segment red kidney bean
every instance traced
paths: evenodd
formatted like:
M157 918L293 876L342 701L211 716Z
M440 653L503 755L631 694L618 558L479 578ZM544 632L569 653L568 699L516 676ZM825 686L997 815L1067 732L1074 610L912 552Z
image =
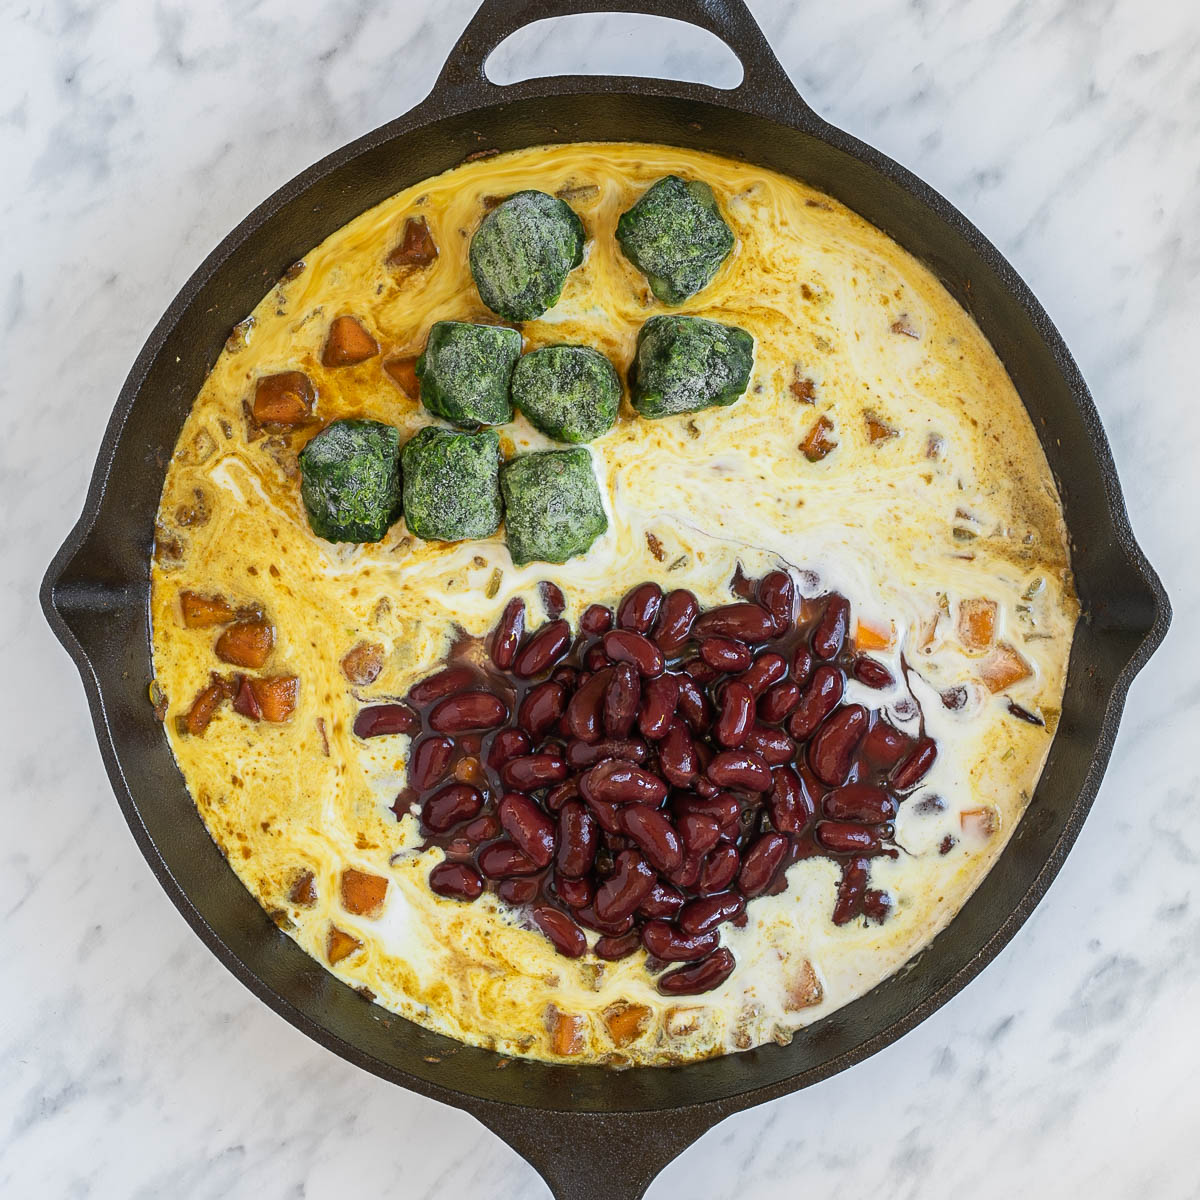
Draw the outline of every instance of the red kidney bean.
M715 931L699 934L687 934L664 920L656 919L648 922L642 930L642 944L651 955L663 961L692 961L704 957L719 945L719 934Z
M738 681L747 685L756 699L764 694L771 685L784 678L787 673L787 659L771 650L758 655L750 666L738 677Z
M512 665L512 672L522 678L531 678L550 670L567 651L571 642L571 631L568 623L563 618L547 622L525 641L516 656Z
M448 737L428 736L417 742L413 747L408 766L408 782L413 789L419 792L427 790L441 780L449 766L455 744Z
M598 672L611 664L601 645L597 644L589 648L583 656L583 662L586 669L592 672Z
M635 952L640 946L640 934L637 930L618 937L610 936L601 936L593 946L593 952L598 957L607 961L616 961L624 958Z
M820 821L816 827L816 836L819 843L827 849L836 853L857 854L877 852L881 845L881 836L877 831L861 825L834 821Z
M668 787L661 779L627 760L611 759L598 764L581 777L580 786L582 795L589 801L593 798L618 804L635 803L658 807L666 797Z
M661 674L664 669L664 656L656 644L642 634L623 629L615 629L605 634L602 641L603 651L613 663L627 663L634 667L641 676L653 677Z
M795 613L795 586L791 575L785 571L778 570L768 573L760 582L757 589L757 600L771 615L778 633L783 633L791 626Z
M671 883L682 889L693 890L698 882L703 865L703 857L695 855L685 855L681 864L675 871L669 873L667 877Z
M716 635L731 637L747 643L759 643L767 641L776 635L775 623L770 613L760 605L750 602L731 604L704 612L696 620L692 629L693 635L700 638Z
M687 641L693 624L699 612L699 604L694 594L684 589L670 591L662 601L653 636L663 654L670 656L678 652Z
M555 619L561 616L566 604L564 595L560 588L551 581L544 580L538 583L539 595L549 618Z
M768 801L772 824L780 833L799 834L803 831L814 814L815 807L813 797L806 790L797 772L785 766L774 773L772 787Z
M608 835L619 835L622 829L620 816L621 806L613 802L591 797L586 800L600 827Z
M811 641L812 651L818 659L828 660L835 658L840 652L845 642L849 627L850 609L849 601L835 593L830 596L823 613L812 634Z
M870 717L864 706L855 704L841 707L828 718L813 737L808 748L808 760L816 776L825 784L836 787L845 783L854 760L855 752L867 729Z
M428 879L429 885L435 893L444 897L466 901L473 901L482 894L483 880L473 868L465 864L443 861L431 869Z
M727 948L721 947L701 962L678 968L668 972L658 979L657 988L661 994L674 996L700 994L713 990L726 980L733 971L736 964L734 957Z
M574 779L567 779L563 783L556 785L548 791L543 800L544 807L549 811L555 813L559 813L567 801L577 799L579 795L578 784Z
M503 828L522 851L540 867L547 866L555 855L555 823L532 800L520 793L508 792L503 795L497 808L497 815Z
M569 769L565 759L557 753L545 752L536 754L519 756L508 761L501 768L500 775L505 787L510 790L528 793L563 782L568 777Z
M603 699L603 722L605 730L609 737L624 738L631 732L641 697L640 683L636 671L629 663L621 662L613 669L606 687Z
M672 810L678 820L690 814L706 816L715 820L723 831L728 831L737 827L742 809L741 800L731 792L718 792L714 797L702 797L688 794L676 795L672 800Z
M739 915L745 908L745 898L733 891L695 899L687 903L681 911L678 918L679 928L687 935L703 935L715 930L720 924L730 920Z
M622 813L622 826L625 832L642 851L647 860L658 870L667 873L676 870L682 862L683 852L679 835L666 816L656 809L640 804L626 807Z
M501 840L489 844L480 851L478 858L478 866L484 876L494 879L502 879L514 876L532 875L541 868L523 852L513 841Z
M840 926L845 924L861 913L865 888L869 871L869 859L857 858L846 863L843 868L842 878L839 884L832 920L834 924Z
M593 636L598 636L606 632L612 627L614 618L611 610L601 604L591 604L583 613L580 620L580 627L583 632Z
M601 934L615 938L626 934L632 929L634 922L632 914L624 917L619 920L605 920L597 914L594 902L574 910L574 916L580 924Z
M420 721L416 714L405 705L392 703L371 706L358 711L353 724L353 731L356 736L364 739L379 736L395 734L414 734L420 727Z
M799 702L790 715L787 726L789 734L799 741L808 739L821 723L838 706L845 688L842 672L833 666L823 665L816 670L801 694Z
M560 665L551 672L551 680L562 685L571 695L581 682L581 673L577 668L567 665Z
M426 801L422 810L422 822L426 828L435 833L445 833L456 825L476 817L483 807L484 798L477 789L466 784L456 783L442 788Z
M937 745L932 739L923 738L909 756L892 772L891 781L896 790L903 791L916 785L928 772L937 756Z
M487 757L487 765L497 771L510 759L528 753L532 748L532 741L527 733L520 729L511 728L501 730L495 735Z
M565 711L567 696L566 689L558 682L546 681L535 686L527 693L518 710L517 721L520 726L528 731L536 741L554 726Z
M683 672L699 686L703 686L714 681L720 677L720 672L700 658L696 657L687 660L681 664Z
M667 732L658 745L659 769L669 782L676 787L687 787L696 778L699 768L695 745L683 721L676 718L672 722Z
M712 798L720 793L720 788L705 776L700 776L694 782L692 786L698 795L705 798Z
M492 634L490 652L493 663L500 670L507 670L511 668L517 656L524 630L525 610L525 601L517 598L510 601L505 608L498 624Z
M699 645L699 653L704 662L718 672L729 674L745 671L751 664L753 657L749 649L744 643L728 637L714 636L703 639Z
M587 878L569 878L556 874L554 882L555 890L564 903L573 908L580 908L592 903L594 896L594 886L591 880Z
M892 686L894 682L893 676L887 668L876 659L863 655L858 655L854 661L852 669L855 678L866 686L875 689L882 689Z
M747 897L757 896L767 889L782 863L789 844L788 838L783 833L769 832L761 835L748 850L744 856L738 878L738 889Z
M769 767L759 755L739 750L725 750L715 756L707 768L707 776L720 787L752 792L764 792L770 787L771 779Z
M642 700L637 716L638 729L648 740L655 741L664 737L676 712L679 700L679 680L676 675L667 673L647 681L642 689Z
M717 844L721 834L721 827L717 820L710 816L693 812L686 814L677 821L679 835L684 848L688 854L699 856L704 855Z
M694 732L705 732L711 723L712 717L711 707L700 686L693 678L686 674L677 675L679 686L678 712Z
M712 736L718 744L727 748L736 748L744 743L750 730L754 714L754 697L747 684L731 681L722 690L717 718L712 729Z
M568 877L581 877L591 870L599 845L599 830L596 819L586 806L578 800L570 800L564 804L559 814L558 824L557 867L561 874Z
M650 919L671 919L683 907L685 899L681 891L658 879L637 910L638 915Z
M887 892L876 889L869 889L863 893L862 911L867 918L881 924L887 919L893 909L893 899Z
M791 667L791 677L799 686L803 687L810 677L812 673L814 662L812 652L806 645L801 645L794 651Z
M796 752L796 743L784 731L770 728L760 724L753 724L742 743L742 749L759 755L769 766L773 767L789 762Z
M904 757L914 745L913 740L886 721L879 719L865 737L859 753L871 764L878 767L892 767Z
M526 876L507 878L499 882L496 890L500 899L513 906L523 906L532 902L536 897L539 891L539 884L537 879Z
M444 669L418 682L409 690L408 697L409 701L418 705L425 705L477 685L479 677L477 672L469 666L456 666Z
M862 822L868 824L878 824L893 820L897 814L898 802L880 787L862 783L852 783L835 789L827 794L821 804L825 815L836 820Z
M697 885L697 890L702 896L723 892L731 886L739 873L741 863L739 853L734 845L726 843L715 847L705 858Z
M758 705L758 716L764 723L777 724L782 722L796 706L800 698L800 687L790 679L775 684L763 695Z
M653 627L658 616L663 598L662 590L656 583L648 582L636 586L628 592L619 604L616 618L617 624L621 629L630 630L643 635L648 634Z
M462 837L470 843L477 844L491 840L499 835L501 826L494 814L485 814L467 823L462 830Z
M587 942L583 930L569 917L558 909L548 906L539 906L532 909L530 916L532 920L551 942L559 953L570 958L578 958L587 950Z
M617 855L613 874L598 888L593 906L596 915L602 922L617 923L630 916L648 895L656 880L654 870L642 855L636 850L624 850Z
M583 770L607 759L624 759L640 764L649 757L649 749L645 742L631 738L607 738L590 745L584 742L573 741L568 744L566 755L568 766L575 770Z
M432 730L441 733L461 733L473 730L494 728L503 724L508 718L508 708L499 698L485 691L472 691L460 693L439 702L429 715L429 724Z
M594 673L571 697L566 708L566 721L572 735L585 742L595 742L602 734L602 716L605 692L613 673L611 668L602 668Z

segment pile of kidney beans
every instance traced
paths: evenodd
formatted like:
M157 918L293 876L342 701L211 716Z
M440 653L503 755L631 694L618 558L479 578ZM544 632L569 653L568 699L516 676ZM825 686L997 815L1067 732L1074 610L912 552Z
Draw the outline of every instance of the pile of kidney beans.
M786 889L786 868L800 858L821 855L842 863L842 874L832 920L886 920L891 897L867 886L871 856L898 853L891 841L899 801L926 775L938 751L933 740L900 732L877 710L842 701L847 675L876 690L894 683L888 668L852 647L850 603L837 593L799 607L791 575L775 570L757 583L735 577L736 602L702 612L693 593L644 583L629 591L616 610L589 606L573 635L558 587L541 585L550 620L526 632L524 601L512 600L486 644L489 662L477 666L459 652L446 668L414 685L404 703L374 705L359 712L354 728L360 738L400 732L412 735L407 784L393 808L400 818L417 803L428 845L442 846L446 857L430 872L429 885L439 895L471 902L487 888L527 913L560 953L575 958L587 952L585 928L600 934L591 952L610 961L646 948L651 971L663 971L656 984L664 995L700 994L717 986L734 970L734 957L718 943L721 923L744 924L747 901Z

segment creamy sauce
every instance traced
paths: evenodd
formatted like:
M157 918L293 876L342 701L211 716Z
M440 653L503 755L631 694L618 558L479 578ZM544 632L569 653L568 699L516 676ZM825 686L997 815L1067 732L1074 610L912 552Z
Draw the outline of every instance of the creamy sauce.
M781 1039L855 998L898 969L954 916L1002 849L1032 793L1056 726L1076 612L1059 501L1037 438L1008 376L978 328L925 268L862 218L801 183L752 166L666 146L588 144L530 149L468 164L400 193L333 234L265 298L207 378L180 437L164 490L152 596L156 684L167 701L166 733L201 815L235 871L293 939L324 963L331 925L358 938L362 947L329 969L390 1009L449 1036L508 1054L555 1058L555 1026L570 1019L572 1061L671 1063ZM441 850L423 851L415 817L398 822L389 809L405 780L407 738L355 739L350 725L365 699L399 697L443 658L456 628L483 636L513 596L525 596L534 624L543 618L536 583L550 579L564 591L572 624L589 602L611 603L643 579L693 590L705 607L726 602L737 563L752 577L788 564L806 596L837 590L850 598L857 618L894 637L874 654L899 678L902 653L940 757L897 821L898 859L874 859L870 886L891 890L897 905L885 924L831 924L838 865L816 858L792 866L786 892L750 903L744 929L722 928L739 966L716 992L678 1001L659 996L639 954L618 963L565 959L493 895L468 905L435 897L424 881ZM431 419L382 369L386 361L418 353L435 319L487 319L465 264L469 239L491 198L527 187L562 193L583 219L590 240L556 307L523 328L526 350L557 341L585 342L608 354L624 376L640 324L662 308L614 243L615 220L651 182L670 171L710 182L738 241L713 283L681 308L745 327L757 340L750 390L734 406L650 423L629 410L591 448L611 524L589 553L566 564L513 567L502 538L445 545L413 539L400 521L379 545L332 546L311 534L300 500L295 455L320 424L351 414L393 422L406 437ZM214 669L215 630L182 628L178 597L183 588L262 606L278 630L269 670L300 676L300 704L288 724L251 723L224 706L202 738L180 735L175 724ZM317 425L293 436L249 438L243 409L259 376L298 368L318 386ZM959 604L979 597L996 603L996 642L1013 647L1030 674L993 693L982 681L1002 651L964 649ZM360 318L383 352L358 366L327 371L319 362L330 320L346 313ZM343 910L338 879L347 866L389 878L383 913L372 920ZM410 216L424 216L441 253L429 268L399 271L385 263ZM369 687L352 687L338 668L343 654L364 638L385 647L385 669ZM647 1007L643 1031L626 1045L613 1040L606 1020L625 1003ZM500 431L505 454L550 445L520 418ZM815 463L798 446L821 415L837 448ZM302 871L314 873L315 905L293 903L290 889ZM897 698L850 683L847 697L877 707ZM1012 716L1010 700L1046 721L1043 728ZM939 694L961 686L964 706L948 710Z

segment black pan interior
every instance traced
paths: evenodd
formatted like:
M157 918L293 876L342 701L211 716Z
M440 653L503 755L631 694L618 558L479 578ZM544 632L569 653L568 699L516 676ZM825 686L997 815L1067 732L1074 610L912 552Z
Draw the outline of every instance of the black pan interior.
M596 80L561 81L565 94L521 98L459 116L421 109L331 157L273 197L222 244L169 310L135 366L106 439L88 512L47 576L46 609L84 673L110 775L138 841L175 902L227 966L288 1019L359 1065L411 1087L469 1107L469 1098L573 1112L645 1111L713 1103L713 1120L724 1111L809 1084L871 1053L933 1011L990 959L1028 915L1072 843L1100 780L1129 678L1165 632L1168 608L1127 529L1110 458L1081 378L1041 309L986 241L938 197L887 160L825 127L805 131L711 102L708 89L617 80L598 93ZM551 141L612 139L670 143L741 157L809 181L859 212L932 267L956 298L973 314L1005 362L1040 434L1064 500L1084 613L1074 648L1062 723L1032 804L1001 860L955 921L912 966L783 1047L773 1046L682 1068L622 1072L517 1062L501 1070L494 1054L464 1047L388 1014L333 978L276 929L225 864L191 803L148 702L147 562L164 470L186 412L233 324L249 312L287 266L359 212L415 181L445 170L478 149L508 149Z

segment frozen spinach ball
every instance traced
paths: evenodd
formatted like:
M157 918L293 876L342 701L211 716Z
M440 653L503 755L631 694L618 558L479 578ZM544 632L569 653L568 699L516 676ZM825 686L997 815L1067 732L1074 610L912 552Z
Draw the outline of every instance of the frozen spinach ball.
M581 220L565 202L541 191L529 190L513 194L486 215L472 238L469 253L470 268L483 303L506 320L521 322L536 319L557 302L569 272L581 263L585 238Z
M635 204L619 218L615 235L625 255L647 278L654 296L666 304L679 305L709 284L734 245L734 234L722 217L710 187L700 179L687 181L670 174L652 185Z
M608 527L589 450L577 449L531 453L518 457L501 467L500 483L505 505L506 540L514 563L520 565L533 561L560 563L585 552Z
M512 376L511 395L514 404L541 433L559 441L573 443L590 441L610 429L616 420L621 394L620 380L613 366L604 355L589 347L576 345L553 345L532 352L519 359Z
M492 429L467 434L427 425L405 444L401 456L403 471L403 509L408 531L426 540L455 541L471 538L484 538L496 533L502 514L499 481L499 437Z
M509 395L509 384L513 368L521 352L522 339L518 331L505 327L440 320L431 327L426 346L415 367L420 386L421 401L431 413L459 426L498 425L511 421L513 415Z
M345 419L332 422L309 442L300 453L301 494L313 532L331 542L371 543L380 541L399 514L401 497L398 429L389 425L367 419Z
M754 340L744 329L699 317L662 315L650 318L639 331L635 357L629 373L633 408L649 419L733 404L746 390L753 362Z

